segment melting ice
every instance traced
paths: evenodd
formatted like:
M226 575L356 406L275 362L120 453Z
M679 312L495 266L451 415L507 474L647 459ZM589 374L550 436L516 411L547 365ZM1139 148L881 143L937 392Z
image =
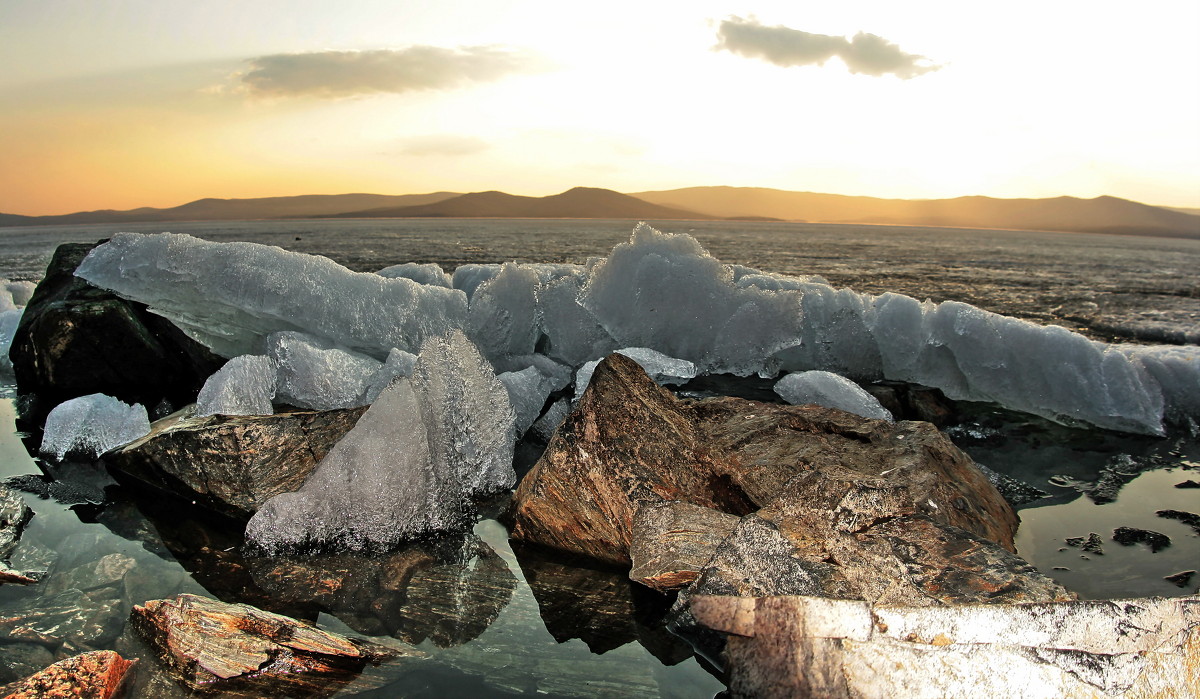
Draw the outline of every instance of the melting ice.
M76 454L89 458L96 458L108 451L149 434L150 426L146 409L140 404L129 405L113 397L97 393L69 400L55 407L46 418L40 452L54 456L60 460L69 454Z

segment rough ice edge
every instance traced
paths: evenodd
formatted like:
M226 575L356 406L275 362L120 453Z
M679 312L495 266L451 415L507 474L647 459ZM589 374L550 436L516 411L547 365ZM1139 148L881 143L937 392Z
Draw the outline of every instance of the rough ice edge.
M835 408L867 418L893 421L893 415L880 404L878 400L855 383L839 375L823 371L815 370L789 374L781 378L774 386L774 392L792 405L815 404Z
M639 364L654 381L660 385L673 385L686 383L697 375L697 367L692 362L668 356L655 350L644 347L629 347L616 350L616 352L632 359ZM594 360L586 363L577 371L575 385L575 399L579 401L589 384L595 369L602 360Z
M270 415L274 412L272 402L276 394L278 364L274 359L264 356L244 355L232 359L206 380L196 399L196 416L201 417L218 414L227 415Z
M146 408L139 404L129 405L113 397L97 393L65 401L51 410L46 419L40 453L52 455L60 461L69 454L77 454L91 458L96 458L110 450L146 436L151 429Z

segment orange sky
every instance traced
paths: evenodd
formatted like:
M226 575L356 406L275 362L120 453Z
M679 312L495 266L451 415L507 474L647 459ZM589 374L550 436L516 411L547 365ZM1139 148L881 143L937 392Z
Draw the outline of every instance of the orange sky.
M1113 195L1161 205L1200 207L1199 44L1200 6L1192 0L1142 3L1023 0L995 7L961 2L848 2L816 6L787 2L608 2L600 9L564 2L331 3L311 1L121 2L6 0L0 7L0 81L0 212L30 214L177 205L201 197L246 197L362 191L391 194L492 189L542 196L582 184L628 191L719 184L908 198L936 198L975 194L1005 197Z

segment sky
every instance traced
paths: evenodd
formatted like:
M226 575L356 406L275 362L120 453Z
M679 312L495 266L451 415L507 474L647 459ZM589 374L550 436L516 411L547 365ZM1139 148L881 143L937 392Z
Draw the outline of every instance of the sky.
M0 0L0 212L37 215L107 208L170 207L203 197L234 198L356 192L395 194L494 189L537 197L584 185L630 192L707 185L747 186L896 198L1114 196L1165 206L1200 207L1200 2L1193 0L1131 2L1048 0L977 3L947 0L807 2L610 0L604 3L519 1L289 0Z

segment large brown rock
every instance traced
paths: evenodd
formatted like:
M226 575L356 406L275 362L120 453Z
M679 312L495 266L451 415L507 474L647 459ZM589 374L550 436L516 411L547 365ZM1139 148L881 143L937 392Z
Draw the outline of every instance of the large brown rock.
M149 312L144 305L124 300L73 276L74 270L96 244L70 244L59 246L23 314L9 351L20 392L38 395L42 414L64 400L94 393L102 393L153 408L164 398L175 406L192 402L206 378L224 362L187 336L166 319Z
M769 505L786 492L823 510L841 506L863 527L895 517L920 515L938 524L957 527L1012 551L1017 522L1014 511L972 461L929 423L874 421L831 408L770 404L733 398L681 401L652 382L635 362L617 354L600 363L579 405L558 430L541 459L523 479L515 495L513 537L627 566L635 512L647 503L677 500L740 516Z
M101 650L86 653L59 661L37 673L0 689L0 694L6 699L111 699L122 696L126 686L126 678L131 668L137 661L126 660L112 650Z
M366 407L328 411L298 411L265 416L222 416L193 417L188 408L153 423L149 435L105 455L104 460L115 470L156 488L171 492L227 515L246 519L274 495L297 490L322 458L356 423Z
M866 602L805 597L697 597L692 608L700 622L729 636L724 655L731 697L820 697L976 696L1165 697L1200 696L1200 599L1194 597L1022 604L921 607L874 605Z
M188 593L171 598L151 601L133 608L130 623L145 639L178 683L192 689L223 692L222 696L327 696L355 677L369 663L374 664L399 655L423 655L418 651L397 646L384 646L327 632L299 621L242 604L229 604Z
M660 591L667 591L682 588L696 579L712 557L717 548L737 527L740 520L735 516L683 502L669 501L642 504L635 516L630 552L632 563L629 579Z

